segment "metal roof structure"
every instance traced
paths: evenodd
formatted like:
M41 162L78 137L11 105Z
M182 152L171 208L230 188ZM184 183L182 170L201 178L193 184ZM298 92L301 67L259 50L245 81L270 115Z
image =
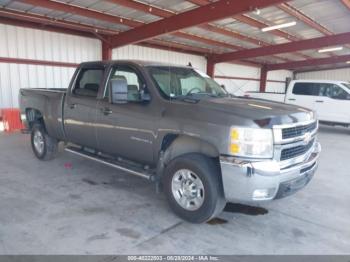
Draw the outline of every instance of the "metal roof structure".
M286 69L302 71L320 68L349 66L350 54L350 0L248 0L242 1L226 0L88 0L0 0L0 22L10 24L82 35L101 39L105 48L112 48L130 44L134 44L202 55L208 57L208 67L219 62L236 62L256 66L261 66L268 70ZM295 26L263 33L263 27L296 21ZM317 49L341 45L343 50L335 52L319 53ZM108 58L108 50L104 54Z

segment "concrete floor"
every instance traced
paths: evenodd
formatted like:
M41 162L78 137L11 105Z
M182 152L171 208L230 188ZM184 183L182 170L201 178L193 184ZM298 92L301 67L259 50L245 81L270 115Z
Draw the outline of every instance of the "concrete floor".
M196 225L183 222L170 211L163 195L154 193L154 186L146 181L114 170L97 163L74 156L66 152L61 152L56 160L48 162L40 162L32 155L28 135L16 134L0 134L0 254L186 254L350 254L350 158L350 129L322 127L319 137L323 147L319 170L309 185L303 190L288 198L264 204L259 208L248 208L232 205L220 216L223 220L218 223Z

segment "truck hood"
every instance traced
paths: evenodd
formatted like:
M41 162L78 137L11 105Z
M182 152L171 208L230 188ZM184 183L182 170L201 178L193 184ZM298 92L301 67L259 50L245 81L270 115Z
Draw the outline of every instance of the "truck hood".
M259 99L231 97L227 97L223 98L203 99L199 101L198 105L204 109L216 111L221 114L228 114L248 120L251 120L261 127L270 127L274 125L302 122L314 119L314 113L312 110L301 107Z

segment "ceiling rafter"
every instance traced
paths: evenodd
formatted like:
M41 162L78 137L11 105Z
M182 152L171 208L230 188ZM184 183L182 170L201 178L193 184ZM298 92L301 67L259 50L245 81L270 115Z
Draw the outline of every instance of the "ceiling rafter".
M50 0L20 0L26 3L43 7L51 9L55 9L71 13L78 14L82 16L104 21L127 25L133 28L140 26L145 25L145 23L123 18L118 16L111 15L103 13L93 10L71 5L72 4L66 4ZM172 12L155 7L146 5L140 2L125 0L107 0L112 3L119 4L125 6L149 13L154 12L154 14L162 15L165 17L169 17L175 15ZM182 38L191 39L195 41L208 44L209 40L204 38L183 32L180 32ZM224 47L236 50L239 50L238 46L230 45L227 43L221 41L217 41L213 40L210 44L212 45ZM150 12L150 7L152 8Z
M106 0L109 2L126 7L164 18L170 17L176 14L171 11L157 7L153 5L149 5L133 0ZM262 41L248 36L243 35L239 33L216 26L209 24L204 24L199 26L201 28L205 30L213 32L230 37L234 38L254 44L259 46L264 45L268 45L268 43ZM206 38L202 36L192 34L183 32L177 32L172 34L174 35L191 40L232 49L239 50L244 49L243 47L225 42ZM289 59L277 56L274 58L283 61L290 61ZM207 2L204 0L199 1L194 1L198 4L203 4Z
M243 14L239 14L232 17L236 20L249 25L260 29L265 27L268 26L268 25L255 19ZM301 40L297 37L289 34L281 30L274 30L270 32L270 33L275 35L286 39L290 41L296 41ZM200 6L202 6L212 3L208 0L202 0L198 1L194 0L187 0L187 1ZM303 58L310 59L310 56L309 56L302 54L297 53L296 55Z
M311 66L318 65L323 65L341 63L345 62L350 60L350 55L344 55L342 56L330 57L324 58L320 58L307 60L290 62L284 63L275 64L266 66L267 70L271 71L272 70L290 69L294 69Z
M158 36L175 32L189 27L196 26L225 18L250 11L253 8L262 8L290 0L262 0L258 1L254 0L239 1L231 0L220 0L204 6L203 6L166 18L162 19L122 33L117 36L113 37L112 41L113 47L119 47L125 45L131 44Z
M223 62L243 59L247 59L255 57L285 53L295 52L297 51L315 49L329 46L334 45L339 45L346 44L350 43L350 32L346 32L348 33L344 33L310 39L303 40L281 44L274 45L263 47L255 48L239 51L218 55L214 58L215 62Z

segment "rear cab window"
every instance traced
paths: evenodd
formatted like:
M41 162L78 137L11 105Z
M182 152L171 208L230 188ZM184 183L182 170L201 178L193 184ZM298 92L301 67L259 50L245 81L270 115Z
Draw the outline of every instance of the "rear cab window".
M98 92L99 88L103 80L104 74L104 67L95 67L91 68L84 68L80 71L78 76L73 90L72 93L79 96L95 97L96 99Z
M309 83L305 82L306 83L300 82L296 83L295 83L293 87L293 94L296 95L314 96L318 96L319 94L319 87L317 84L313 83Z

